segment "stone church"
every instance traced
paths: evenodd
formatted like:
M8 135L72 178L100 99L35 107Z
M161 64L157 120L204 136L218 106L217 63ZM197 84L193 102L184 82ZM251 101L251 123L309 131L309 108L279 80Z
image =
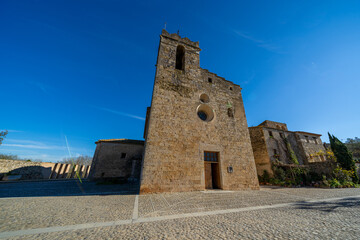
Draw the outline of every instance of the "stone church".
M122 178L140 182L140 193L190 191L196 190L213 189L235 190L242 189L258 189L259 187L254 159L241 92L241 87L207 70L200 67L200 48L198 43L163 30L160 39L156 68L156 73L151 104L147 110L144 134L145 141L122 139L116 139L98 140L89 179L110 178Z

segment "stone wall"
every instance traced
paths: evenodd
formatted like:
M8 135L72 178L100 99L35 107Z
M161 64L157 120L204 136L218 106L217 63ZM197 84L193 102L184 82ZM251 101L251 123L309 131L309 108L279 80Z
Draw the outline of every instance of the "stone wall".
M160 40L155 81L149 119L142 173L141 188L141 193L152 192L204 190L205 186L204 159L204 151L219 152L220 185L222 189L243 189L247 188L258 189L258 181L242 98L240 86L234 84L215 74L199 67L199 55L200 49L198 43L163 31ZM185 70L175 69L177 45L182 45L185 49ZM198 115L198 111L205 111L208 117L206 121L201 120ZM232 166L233 172L227 170Z
M264 132L262 128L263 127L250 127L249 130L251 142L255 160L257 172L257 175L262 176L265 170L272 176L273 172L271 167L271 163L268 151L266 146Z
M287 124L283 123L277 122L266 120L265 121L258 125L261 126L269 128L277 129L286 131L288 130L287 128Z
M144 141L133 140L123 139L111 139L109 140L100 140L95 144L97 144L95 152L89 177L91 179L114 178L119 178L135 180L139 178L140 175L141 161L144 148Z
M302 149L304 161L305 164L317 162L322 162L326 161L326 160L325 156L317 155L321 152L325 154L326 151L321 140L320 135L315 135L307 133L299 132L295 132L296 137L298 144Z
M75 171L79 171L81 178L86 178L90 169L90 166L78 165L67 164L61 163L39 162L34 162L19 160L10 160L0 159L0 174L2 177L8 174L15 175L21 175L21 180L42 179L55 179L72 178L76 178Z
M317 153L321 151L321 152L325 153L325 149L318 134L307 133L303 132L294 132L282 129L287 129L286 124L266 120L258 126L249 128L252 146L253 148L256 166L258 175L262 175L265 169L272 175L271 163L277 160L284 164L293 164L291 159L289 150L285 141L285 138L290 145L300 165L307 165L311 163L324 162L326 160L324 156L318 156ZM328 165L319 165L319 167L315 164L311 166L318 168L325 167ZM304 137L308 135L308 139Z

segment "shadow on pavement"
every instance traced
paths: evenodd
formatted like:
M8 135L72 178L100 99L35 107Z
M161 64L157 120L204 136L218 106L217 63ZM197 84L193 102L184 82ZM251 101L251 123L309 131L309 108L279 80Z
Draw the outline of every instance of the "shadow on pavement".
M95 182L86 180L82 180L81 184L79 180L49 180L47 181L35 181L13 182L8 182L0 183L0 198L21 197L40 197L63 196L75 196L98 195L129 195L138 194L139 190L139 184L134 183L116 184L98 184Z
M353 207L360 207L360 199L358 198L348 198L337 201L329 202L317 202L313 203L305 202L299 202L295 204L296 209L316 210L324 212L332 212L339 208L343 208L344 207L348 208Z

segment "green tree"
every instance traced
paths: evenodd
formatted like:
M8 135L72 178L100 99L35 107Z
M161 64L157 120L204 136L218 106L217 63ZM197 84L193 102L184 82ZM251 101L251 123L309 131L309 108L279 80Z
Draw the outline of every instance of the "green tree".
M8 133L8 131L6 130L2 131L0 131L0 145L1 145L4 139Z
M359 176L357 175L355 162L352 157L352 155L348 150L345 144L343 143L337 138L329 133L328 134L331 148L335 156L340 167L346 170L350 170L353 171L353 181L356 183L360 182L359 181Z

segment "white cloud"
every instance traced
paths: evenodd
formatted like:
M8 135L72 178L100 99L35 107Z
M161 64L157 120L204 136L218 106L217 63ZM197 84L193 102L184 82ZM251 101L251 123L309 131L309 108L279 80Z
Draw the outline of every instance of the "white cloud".
M3 131L7 130L9 133L19 133L24 131L19 130L5 129L0 129L0 132Z
M53 150L57 149L57 150L61 149L65 149L65 147L59 146L43 145L24 144L2 144L2 146L11 147L30 148L28 149L53 149Z

